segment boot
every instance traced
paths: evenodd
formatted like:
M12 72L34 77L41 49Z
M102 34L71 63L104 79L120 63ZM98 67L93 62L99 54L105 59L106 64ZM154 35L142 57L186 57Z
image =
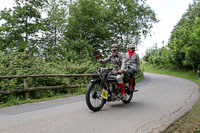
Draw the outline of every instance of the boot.
M127 99L127 95L125 94L122 95L122 100L126 100Z
M134 90L134 86L133 85L134 79L132 77L129 82L129 87L130 91L133 91Z

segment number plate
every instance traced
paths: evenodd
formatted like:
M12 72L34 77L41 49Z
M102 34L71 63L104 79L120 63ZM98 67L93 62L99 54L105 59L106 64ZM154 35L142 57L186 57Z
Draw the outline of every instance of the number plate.
M103 96L101 97L107 100L108 98L108 91L105 89L103 89L102 92L101 96Z

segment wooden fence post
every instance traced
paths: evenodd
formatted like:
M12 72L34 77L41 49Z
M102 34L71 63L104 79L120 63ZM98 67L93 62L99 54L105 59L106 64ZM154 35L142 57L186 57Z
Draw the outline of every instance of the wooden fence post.
M28 83L27 79L24 79L24 88L27 89L28 87ZM29 92L25 92L25 98L28 99L29 97Z
M67 77L66 80L66 85L69 86L70 84L70 77ZM69 88L67 88L67 93L70 94L71 94L71 89Z

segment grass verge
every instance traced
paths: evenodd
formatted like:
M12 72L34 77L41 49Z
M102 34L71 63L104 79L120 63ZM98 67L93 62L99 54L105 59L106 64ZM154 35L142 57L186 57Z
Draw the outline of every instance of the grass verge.
M166 133L200 133L200 99L197 103L186 115L181 118L167 129L163 132ZM194 81L196 83L199 85L200 85L200 78L198 78L196 73L192 71L177 70L165 69L153 67L148 65L144 63L143 63L142 67L144 68L144 72L154 73L167 75L179 77Z
M70 94L58 94L54 96L50 97L48 97L37 99L30 99L22 100L16 99L10 100L10 101L6 103L0 104L0 108L11 106L16 105L24 104L28 103L32 103L44 101L55 99L60 98L64 98L77 95L85 94L85 88L81 88L79 92L75 92Z

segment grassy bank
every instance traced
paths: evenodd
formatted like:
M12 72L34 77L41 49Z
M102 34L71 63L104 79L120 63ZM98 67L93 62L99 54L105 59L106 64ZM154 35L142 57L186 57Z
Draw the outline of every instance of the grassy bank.
M197 104L183 117L180 119L165 131L164 133L200 133L200 99ZM177 70L165 69L154 67L150 66L146 64L144 64L143 63L142 68L144 68L144 72L154 73L168 75L179 77L191 80L200 85L200 78L198 78L196 73L192 71Z

